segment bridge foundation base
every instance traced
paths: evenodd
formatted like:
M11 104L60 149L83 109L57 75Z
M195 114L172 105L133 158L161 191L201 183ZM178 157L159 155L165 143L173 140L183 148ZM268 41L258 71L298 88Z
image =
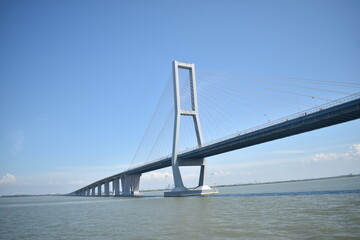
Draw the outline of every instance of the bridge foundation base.
M218 194L218 191L215 189L213 189L208 186L200 186L194 189L180 188L182 189L176 188L169 192L164 192L164 197L177 197L196 196L209 195Z

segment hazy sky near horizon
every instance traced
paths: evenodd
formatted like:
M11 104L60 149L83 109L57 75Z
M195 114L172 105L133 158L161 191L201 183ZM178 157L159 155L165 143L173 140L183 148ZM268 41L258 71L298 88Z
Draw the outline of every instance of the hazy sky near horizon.
M67 193L98 179L117 173L128 168L171 72L171 61L176 60L194 63L200 68L327 80L360 83L360 1L343 0L267 1L186 1L181 3L173 1L89 1L1 0L0 5L0 195L19 193ZM297 179L360 173L360 120L351 122L209 158L209 180L211 184L227 184L245 182ZM172 183L170 168L144 174L141 180L141 188L160 188ZM195 185L197 172L184 168L184 180L187 185Z

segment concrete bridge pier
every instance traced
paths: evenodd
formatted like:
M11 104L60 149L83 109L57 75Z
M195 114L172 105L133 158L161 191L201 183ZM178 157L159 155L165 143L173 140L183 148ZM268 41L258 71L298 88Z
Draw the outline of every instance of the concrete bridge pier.
M95 193L96 187L92 187L92 191L91 195L94 196L95 196Z
M102 195L102 186L101 188L102 184L99 184L97 187L98 190L97 195L100 196Z
M119 182L119 180L121 179L117 178L113 180L113 190L114 196L118 196L120 195Z
M130 192L132 196L138 196L140 195L139 188L140 184L140 180L141 174L137 174L135 175L131 175L130 180Z
M105 196L109 196L110 195L109 192L109 182L105 182L104 185L104 192Z
M129 196L130 190L128 189L129 185L127 184L126 183L126 178L127 177L123 176L121 178L121 183L122 195L125 196L128 194Z
M125 196L139 196L140 194L139 190L140 180L141 174L132 174L134 175L123 176L121 179L122 191L122 195Z

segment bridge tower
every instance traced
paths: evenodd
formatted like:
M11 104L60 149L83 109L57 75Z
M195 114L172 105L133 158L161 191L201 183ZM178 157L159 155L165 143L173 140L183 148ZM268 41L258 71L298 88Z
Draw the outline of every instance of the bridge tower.
M172 157L172 168L175 188L170 192L165 192L163 196L168 197L185 196L194 195L203 195L214 194L218 192L209 187L207 183L207 173L206 175L207 162L205 158L197 159L178 159L179 144L180 124L181 116L192 117L194 125L198 147L201 147L203 143L203 139L201 127L198 110L197 96L195 68L194 64L178 62L179 61L173 61L173 75L174 97L175 118L174 125ZM180 171L179 166L200 166L200 173L198 187L193 190L190 190L184 187ZM191 99L191 109L182 109L181 105L180 96L179 69L183 69L189 72L190 89Z

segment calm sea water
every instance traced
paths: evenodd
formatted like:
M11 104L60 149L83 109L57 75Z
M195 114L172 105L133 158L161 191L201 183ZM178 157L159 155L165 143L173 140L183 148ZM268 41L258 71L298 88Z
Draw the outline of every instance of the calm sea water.
M188 239L360 239L360 177L343 178L309 181L219 188L220 195L204 197L164 198L160 192L145 193L146 197L136 198L90 197L44 197L0 198L0 239L34 239L38 240L59 239Z

